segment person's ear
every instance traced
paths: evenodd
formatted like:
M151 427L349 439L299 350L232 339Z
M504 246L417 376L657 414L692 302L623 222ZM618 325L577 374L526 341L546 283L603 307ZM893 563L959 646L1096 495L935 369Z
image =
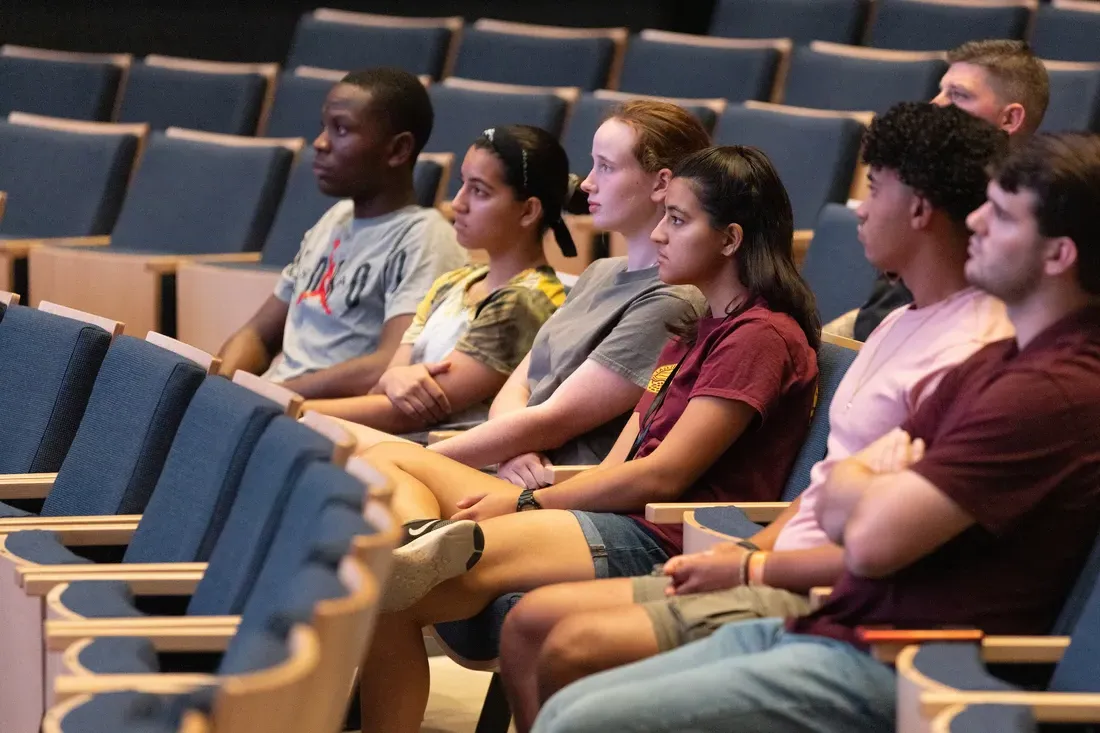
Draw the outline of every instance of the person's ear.
M542 218L543 214L543 209L541 201L536 197L529 197L524 203L523 211L520 220L521 225L525 227L533 227L538 225Z
M396 135L391 139L389 147L389 153L387 157L387 163L390 168L398 168L407 166L414 158L415 141L411 132L406 131Z
M651 197L654 203L663 203L667 192L669 183L672 177L672 171L666 167L657 172Z
M1026 118L1026 111L1022 104L1017 103L1013 103L1006 106L1001 113L1001 121L999 126L1010 135L1016 134L1023 128Z
M1078 249L1074 240L1067 236L1049 238L1044 244L1044 274L1054 277L1063 276L1078 265Z
M723 247L721 251L722 255L731 259L740 248L743 241L743 230L740 224L735 223L731 223L724 229L724 240Z
M930 225L933 211L934 208L929 200L920 195L914 194L911 199L910 206L911 226L913 230L921 230L926 229Z

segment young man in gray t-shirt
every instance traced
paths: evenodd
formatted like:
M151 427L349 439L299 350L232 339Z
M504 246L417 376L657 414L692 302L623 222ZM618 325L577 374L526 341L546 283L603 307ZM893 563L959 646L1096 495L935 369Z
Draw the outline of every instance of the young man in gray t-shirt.
M416 207L412 176L416 158L431 133L433 114L429 97L415 76L392 68L350 73L330 91L322 111L323 128L314 143L314 171L322 192L344 200L332 207L306 235L296 258L285 268L273 293L251 320L221 347L222 373L229 376L238 369L261 373L310 399L354 396L368 393L387 366L418 305L437 277L464 264L465 253L456 242L451 225L435 210Z

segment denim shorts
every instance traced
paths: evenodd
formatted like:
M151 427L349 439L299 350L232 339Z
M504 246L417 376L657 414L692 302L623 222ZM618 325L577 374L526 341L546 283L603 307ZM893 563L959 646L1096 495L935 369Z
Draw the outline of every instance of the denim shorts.
M655 565L667 562L669 556L655 538L638 523L627 516L612 513L569 510L578 520L590 549L594 562L596 578L631 577L646 575L652 572Z

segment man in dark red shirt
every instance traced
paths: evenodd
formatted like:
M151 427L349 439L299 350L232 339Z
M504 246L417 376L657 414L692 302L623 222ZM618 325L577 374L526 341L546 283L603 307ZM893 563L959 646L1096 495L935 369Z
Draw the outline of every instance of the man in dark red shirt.
M866 653L856 635L859 626L892 626L898 628L975 627L991 633L1036 634L1048 631L1100 529L1100 245L1100 137L1066 134L1033 138L1016 150L995 174L986 203L967 219L973 235L966 270L969 281L1005 301L1017 338L988 345L949 375L907 423L833 469L816 512L832 540L844 546L846 571L828 603L813 615L788 621L766 620L727 625L709 638L646 661L587 678L562 690L545 704L534 731L893 731L895 673Z

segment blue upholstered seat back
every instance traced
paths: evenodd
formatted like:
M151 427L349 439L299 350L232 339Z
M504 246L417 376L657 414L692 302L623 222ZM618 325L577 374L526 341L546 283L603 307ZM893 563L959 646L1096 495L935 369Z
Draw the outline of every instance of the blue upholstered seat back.
M495 32L469 27L463 32L453 72L453 76L503 83L542 86L577 87L587 91L604 88L607 84L615 48L614 41L605 37L583 38L555 38Z
M780 498L783 501L793 501L808 487L812 466L825 457L830 427L829 416L832 400L846 372L859 353L854 350L824 342L819 347L817 358L819 373L817 396L809 430L793 466Z
M859 307L870 291L877 275L876 270L867 260L857 236L858 220L854 211L840 204L830 204L822 208L814 228L813 238L802 266L801 274L814 292L821 323L827 323L852 309Z
M780 52L773 48L721 48L667 42L639 37L632 40L626 52L618 89L624 92L682 98L723 98L732 102L751 100L769 101L780 58Z
M205 370L192 361L141 339L121 335L114 340L100 368L82 421L40 513L45 516L132 514L142 512L158 479L181 420L194 394L207 375Z
M989 6L957 4L951 5L909 0L876 0L877 6L869 31L869 45L880 48L910 50L949 50L972 40L995 39L1021 39L1026 31L1031 11L1023 5Z
M100 235L109 233L119 214L137 147L137 137L126 134L90 135L0 122L0 189L8 193L6 212L0 220L0 235L7 237L48 237Z
M299 19L285 67L292 69L298 66L312 66L330 69L353 70L383 66L400 68L417 75L440 76L452 35L450 30L442 27L412 28L374 26L318 20L308 13Z
M240 613L255 618L266 618L276 606L292 575L310 556L312 546L324 537L317 536L318 526L327 505L341 505L361 515L365 490L361 482L343 470L329 463L313 462L305 468L294 486L274 538L263 561L263 565L250 590L248 598ZM343 548L338 546L334 552L339 555L341 549L346 550L346 540Z
M66 61L39 59L0 55L0 117L5 117L13 111L82 120L105 121L110 119L121 74L121 67L106 61Z
M139 525L123 558L123 562L183 562L206 561L224 525L249 459L261 435L274 417L283 411L279 405L222 377L212 377L205 380L195 394L181 423L159 479Z
M863 126L857 121L849 118L819 118L733 105L719 118L714 134L715 144L753 146L765 151L777 170L790 196L796 229L811 229L822 206L829 202L842 203L847 200L857 162Z
M1087 62L1100 62L1100 44L1096 43L1100 35L1100 13L1083 10L1056 7L1050 4L1042 3L1039 7L1030 43L1034 53L1042 59Z
M597 97L591 94L585 94L574 104L561 140L568 157L571 172L584 177L592 170L592 145L594 134L619 101ZM704 106L687 106L687 110L697 117L708 131L713 130L717 117L713 110Z
M931 99L937 94L939 81L947 69L947 63L941 59L907 60L870 59L818 52L808 47L799 47L794 50L786 80L783 102L789 105L822 109L861 111L870 111L881 114L898 102Z
M50 472L58 471L76 434L93 388L94 383L111 341L111 336L103 329L90 324L21 306L7 308L0 326L0 415L10 416L14 421L0 442L0 474Z
M256 251L260 249L273 219L293 158L291 151L281 147L237 147L168 137L154 132L142 157L112 236L112 249L185 254Z
M334 445L320 434L288 417L278 416L271 422L257 444L244 472L235 501L211 555L208 569L195 591L187 611L190 615L216 615L240 612L271 545L294 487L307 465L330 458Z
M148 122L154 130L163 130L172 126L227 134L250 135L255 133L268 81L258 73L207 73L148 65L138 61L130 67L119 111L119 120L127 122Z
M453 196L460 187L459 170L468 148L487 128L508 124L527 124L540 127L556 136L560 134L567 110L565 101L551 93L500 94L438 85L433 85L429 90L435 112L435 121L432 134L425 148L426 152L452 152L455 157L448 194Z
M443 168L439 163L425 159L421 159L416 162L413 173L413 182L416 199L418 205L428 208L435 207L437 195L443 172Z
M312 168L315 155L312 149L303 151L290 173L287 183L262 251L261 262L264 266L282 267L290 263L296 255L306 232L313 227L325 212L339 200L326 195L319 190Z
M1100 131L1100 69L1048 69L1050 100L1039 131L1047 132L1082 131ZM1100 35L1100 24L1097 31Z
M710 35L738 38L792 38L796 44L805 44L814 40L821 40L855 45L860 42L869 4L868 0L717 0L709 28Z
M285 71L279 77L265 133L268 137L303 137L310 142L319 134L321 125L321 110L325 99L334 85L332 81L312 77L298 76L289 71Z
M1070 612L1077 611L1077 617L1072 632L1070 645L1064 653L1050 681L1049 690L1055 692L1100 693L1100 677L1097 673L1097 661L1100 657L1100 578L1098 574L1100 562L1100 539L1098 541L1081 576L1082 581L1092 580L1092 587L1083 604L1079 603L1085 589L1080 582L1069 599L1077 608L1070 607Z
M1094 589L1100 582L1100 538L1098 538L1084 564L1074 585L1066 599L1051 631L1054 635L1068 635L1072 634L1087 605L1091 604L1095 610L1096 602L1090 599L1094 594Z

